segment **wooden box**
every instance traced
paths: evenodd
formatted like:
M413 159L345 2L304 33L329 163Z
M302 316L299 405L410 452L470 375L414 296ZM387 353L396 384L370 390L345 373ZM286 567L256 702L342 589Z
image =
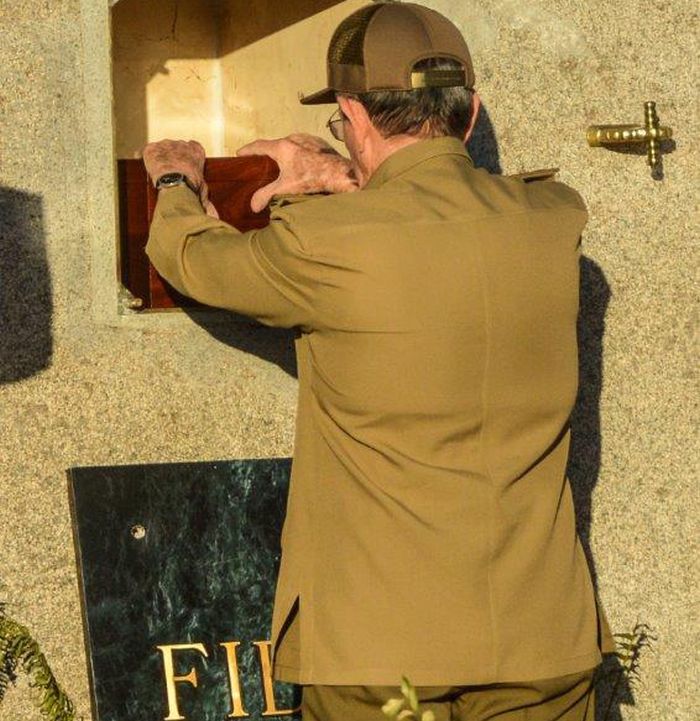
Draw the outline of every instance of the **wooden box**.
M118 160L118 180L120 235L120 281L133 297L130 307L140 310L152 310L204 306L178 292L161 277L150 263L145 253L149 229L158 194L147 176L143 162L139 160ZM250 208L251 197L257 190L275 179L279 171L277 164L266 155L240 158L210 158L206 161L205 178L209 187L210 197L222 220L242 231L263 227L269 222L269 211L254 214Z

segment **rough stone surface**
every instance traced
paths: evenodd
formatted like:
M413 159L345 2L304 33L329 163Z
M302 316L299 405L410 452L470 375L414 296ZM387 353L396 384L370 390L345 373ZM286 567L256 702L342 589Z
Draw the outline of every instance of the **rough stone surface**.
M479 89L498 144L483 123L474 152L481 164L511 172L560 165L562 178L579 189L590 207L590 222L584 236L581 404L574 419L576 438L571 468L584 538L589 539L600 592L614 631L628 631L640 620L656 630L655 652L641 656L641 682L615 714L626 721L689 721L697 716L697 494L696 327L699 115L693 80L698 76L697 10L686 0L579 2L570 0L433 0L427 3L453 18L471 40ZM293 377L289 336L227 320L168 314L137 318L118 315L114 259L114 216L107 0L4 0L0 5L0 317L0 420L0 577L10 613L31 629L84 719L91 719L65 469L81 465L284 456L292 451L296 385ZM651 179L642 156L586 147L585 130L590 123L641 122L643 101L656 100L661 120L675 129L676 149L665 157L663 182ZM0 719L39 719L23 681L0 707ZM324 62L326 38L310 34L301 52ZM315 86L316 79L290 82L290 92Z

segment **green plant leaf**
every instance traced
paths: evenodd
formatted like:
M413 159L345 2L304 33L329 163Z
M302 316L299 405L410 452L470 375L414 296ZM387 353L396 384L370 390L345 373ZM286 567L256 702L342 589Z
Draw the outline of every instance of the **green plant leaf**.
M49 721L75 721L75 715L72 703L60 688L39 646L27 629L6 616L4 605L0 604L0 702L2 700L9 683L14 682L16 675L16 669L22 669L29 677L29 686L37 690L36 706Z
M415 688L405 676L402 677L401 690L409 705L413 712L417 713L419 708L417 694Z
M400 698L394 698L388 700L382 707L382 712L387 716L391 718L395 718L402 709L404 705L404 699Z
M412 687L411 688L409 699L409 703L412 710L417 714L419 710L419 704L416 689Z

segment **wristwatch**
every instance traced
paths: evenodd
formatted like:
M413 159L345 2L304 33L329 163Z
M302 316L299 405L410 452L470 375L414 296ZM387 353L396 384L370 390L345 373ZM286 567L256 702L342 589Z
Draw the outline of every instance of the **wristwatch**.
M175 187L183 184L195 192L196 192L188 180L188 179L183 173L175 172L170 172L159 177L155 185L156 190L162 190L160 189Z

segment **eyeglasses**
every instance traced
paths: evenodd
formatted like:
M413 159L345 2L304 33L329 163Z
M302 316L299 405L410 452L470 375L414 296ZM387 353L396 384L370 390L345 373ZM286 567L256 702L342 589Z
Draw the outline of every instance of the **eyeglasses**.
M327 126L332 136L339 141L344 142L345 138L344 128L344 124L348 119L338 107L331 116L327 123Z

